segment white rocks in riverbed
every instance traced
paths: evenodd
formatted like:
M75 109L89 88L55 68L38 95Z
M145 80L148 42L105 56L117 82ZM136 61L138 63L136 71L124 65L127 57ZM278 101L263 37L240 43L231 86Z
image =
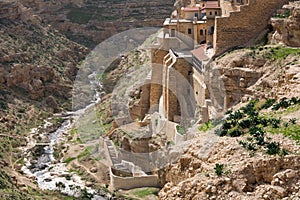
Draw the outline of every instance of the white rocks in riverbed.
M86 184L87 187L89 187L93 186L93 183L89 181L87 181Z

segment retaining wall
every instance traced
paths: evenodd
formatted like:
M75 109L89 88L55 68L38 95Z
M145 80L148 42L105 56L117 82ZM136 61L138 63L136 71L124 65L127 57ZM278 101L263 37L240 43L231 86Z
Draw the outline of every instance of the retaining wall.
M269 20L276 11L278 9L289 2L289 0L249 0L249 5L244 5L240 6L240 11L235 12L231 12L229 17L217 17L215 21L214 46L216 55L219 55L229 49L234 47L238 47L247 46L253 44L254 40L261 34L263 30L267 28Z
M143 187L160 187L158 176L156 175L138 176L140 177L134 176L136 177L122 177L114 175L110 167L110 184L113 188L124 189L129 189Z

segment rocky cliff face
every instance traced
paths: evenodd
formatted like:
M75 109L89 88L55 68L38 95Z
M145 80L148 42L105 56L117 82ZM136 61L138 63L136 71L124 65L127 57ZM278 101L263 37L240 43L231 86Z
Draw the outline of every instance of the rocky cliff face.
M224 87L226 98L226 109L242 101L248 101L249 99L270 98L280 99L285 96L287 97L298 96L300 93L299 82L298 78L300 74L299 65L299 54L300 50L288 47L270 45L249 49L243 49L234 51L216 59L214 63L218 72L214 74L219 78L214 77L212 78L216 81L210 85L210 90L215 91L221 90L219 87ZM224 101L223 97L220 101Z
M66 0L60 1L52 0L48 1L38 0L21 0L22 3L29 8L31 8L47 22L67 36L70 39L86 46L92 48L107 38L119 32L127 30L131 28L161 26L165 18L169 16L172 10L173 0L161 1L163 0L143 1L129 0L131 1L119 0L114 1L106 0L101 1L91 0Z
M283 8L282 9L278 11L277 15L273 18L271 19L271 23L274 28L277 31L273 34L272 38L272 42L275 43L282 43L290 46L299 47L300 45L300 1L295 1L297 2L290 2L290 4L283 6Z
M60 111L63 104L66 106L67 100L71 95L72 83L76 75L78 62L83 59L88 52L87 49L75 43L70 41L64 36L60 34L53 28L42 23L38 16L33 15L31 10L16 2L0 2L0 30L1 34L0 41L0 84L1 94L0 92L1 106L0 115L1 127L0 132L12 130L19 124L23 124L23 121L30 106L33 113L31 117L38 113L33 112L35 106L42 108L47 108L49 111L56 112ZM22 111L20 114L18 110Z
M211 133L201 133L198 137L176 164L170 166L167 170L166 178L168 182L160 192L159 195L160 199L164 199L168 200L189 199L197 200L216 199L279 199L283 198L288 199L293 199L299 196L299 191L300 183L297 177L300 171L299 165L300 157L297 155L290 155L283 157L276 157L260 154L251 157L238 143L236 138L218 138ZM293 142L283 138L278 138L278 140L291 150L295 152L298 148ZM224 164L224 174L219 176L215 173L215 169L216 164Z
M299 160L299 145L294 141L280 135L268 134L268 137L273 139L289 151L291 154L285 157L267 155L261 152L257 154L252 155L238 144L242 138L218 137L213 131L205 133L201 132L196 133L197 137L181 157L177 163L169 165L166 169L166 179L167 183L161 191L159 195L160 199L202 199L200 200L210 199L294 199L299 196L299 189L300 183L296 176L300 171ZM298 78L300 74L299 61L299 49L287 47L270 45L255 48L235 50L215 59L215 68L218 72L218 80L209 88L216 91L220 85L224 86L225 92L228 99L228 108L237 104L240 106L240 102L246 102L250 99L280 99L283 97L296 97L300 96L300 84ZM297 126L299 126L299 108L296 107L289 111L280 111L282 118L288 119L293 118L297 119ZM216 175L216 164L224 164L223 176ZM242 139L246 140L248 136L246 136ZM266 117L270 114L264 113ZM283 129L280 133L284 134Z

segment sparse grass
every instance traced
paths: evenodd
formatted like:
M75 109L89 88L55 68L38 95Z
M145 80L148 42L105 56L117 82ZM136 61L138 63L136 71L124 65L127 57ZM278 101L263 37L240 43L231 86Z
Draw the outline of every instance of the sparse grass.
M73 157L69 157L67 158L66 158L64 162L67 164L68 164L77 158Z
M265 58L275 60L281 60L285 59L288 55L300 55L300 48L295 48L279 46L278 47L272 48L270 48L270 50L265 52L264 55Z
M77 143L82 144L83 144L82 140L79 138L77 138L76 141Z
M267 114L270 115L274 117L280 117L288 115L292 113L294 113L300 110L300 104L296 105L293 105L289 107L286 109L275 111L273 111L269 113Z
M80 122L77 124L76 125L76 132L81 141L85 142L97 139L101 135L105 134L107 129L109 129L111 125L112 124L103 126L103 124L101 123L99 123L99 111L97 114L95 110L90 110L88 111L87 111L85 115L84 115L80 118Z
M76 128L72 128L70 131L71 136L73 136L77 133L77 129Z
M73 172L80 176L83 176L84 175L84 171L80 169L72 169L70 170L69 171L69 172Z
M89 147L85 147L87 148L77 156L77 159L82 159L80 158L86 157L90 155L92 150L93 150L94 147L92 146L87 146Z
M281 126L278 128L274 128L270 127L266 130L269 132L273 134L283 134L283 135L288 137L292 139L298 141L296 142L300 142L300 124L290 124L286 127L287 126Z
M158 196L159 189L157 188L146 188L144 189L136 189L131 193L134 195L140 198L143 198L147 196L152 195Z
M100 155L99 155L94 159L97 161L103 160L103 157Z

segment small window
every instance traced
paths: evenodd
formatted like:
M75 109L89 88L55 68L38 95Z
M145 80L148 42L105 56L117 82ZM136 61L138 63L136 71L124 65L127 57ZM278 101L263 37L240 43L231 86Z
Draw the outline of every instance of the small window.
M175 29L171 29L171 37L175 37Z
M189 27L188 32L189 35L190 33L191 35L192 31Z
M201 29L200 31L200 35L203 35L203 30Z
M213 34L214 32L214 26L211 26L209 32L209 34Z
M219 12L215 11L215 15L218 15L218 13Z
M212 13L211 10L209 14L211 17Z

